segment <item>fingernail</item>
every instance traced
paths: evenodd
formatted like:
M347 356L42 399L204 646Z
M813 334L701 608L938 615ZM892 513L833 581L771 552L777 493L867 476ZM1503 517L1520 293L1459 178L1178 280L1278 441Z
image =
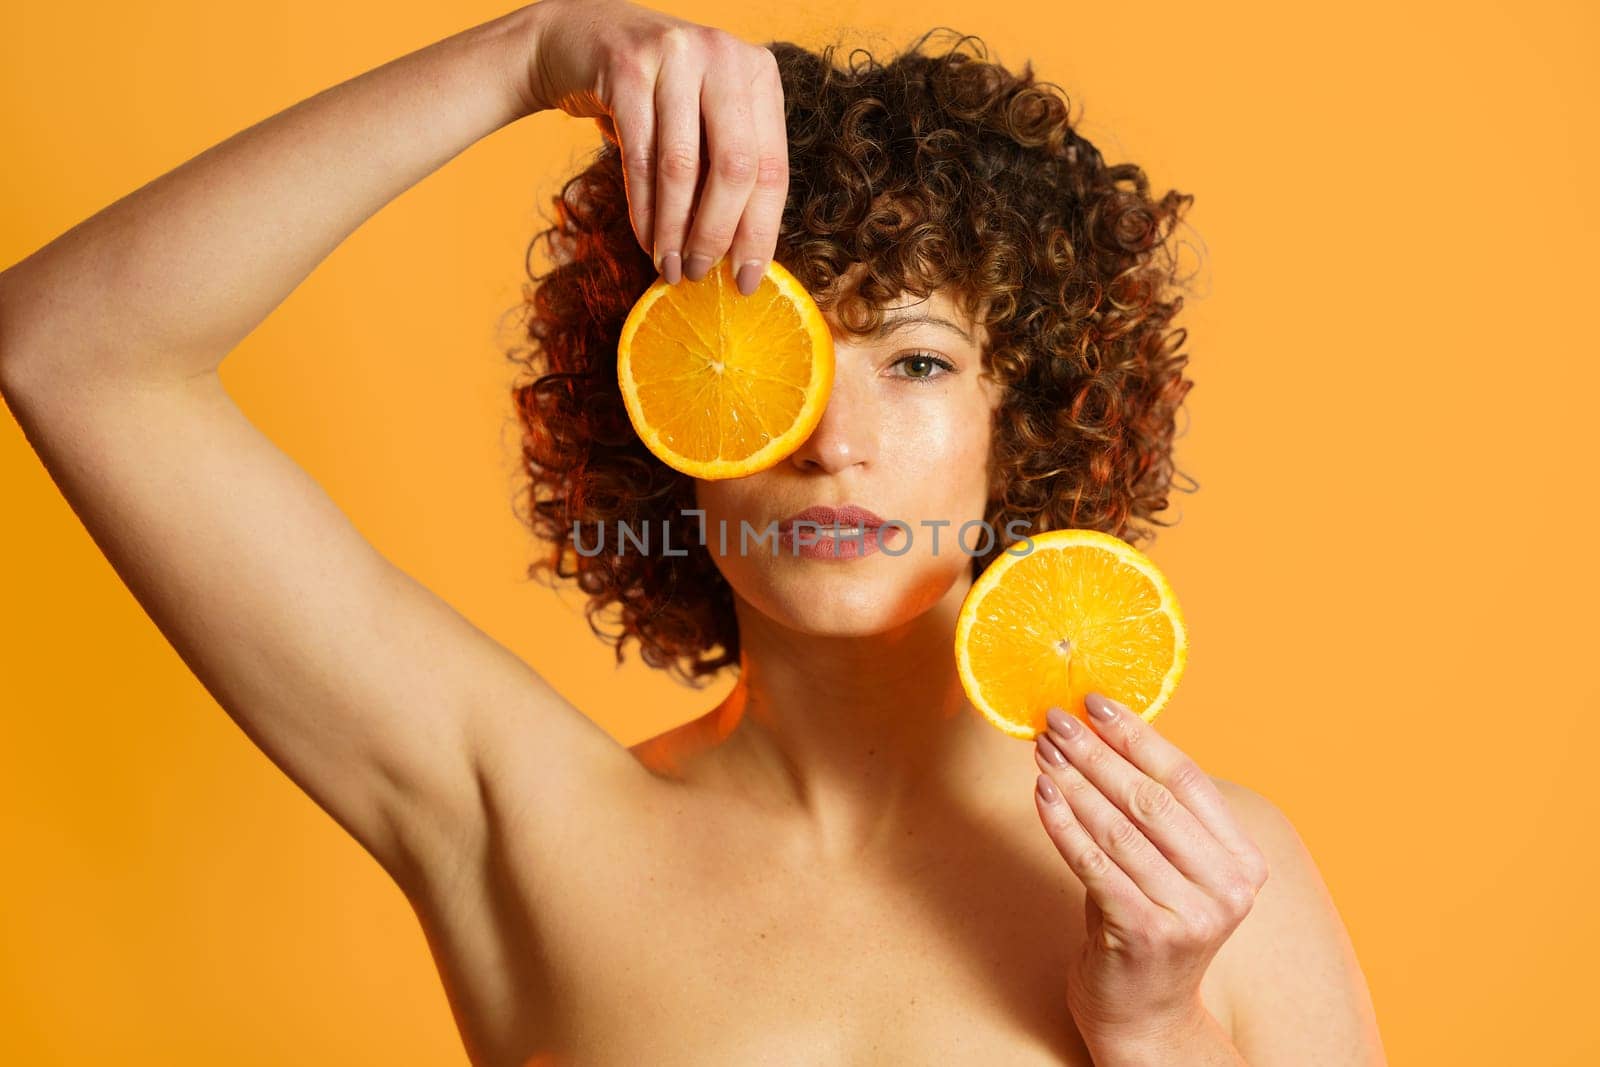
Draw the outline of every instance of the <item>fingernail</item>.
M1052 707L1047 713L1047 721L1051 727L1064 737L1072 737L1078 726L1078 722L1071 716L1058 707Z
M697 253L689 256L684 262L684 275L691 281L701 281L709 271L713 261L705 254Z
M662 275L669 284L676 284L681 280L682 274L681 257L679 251L670 251L662 257Z
M1068 762L1065 756L1050 738L1047 733L1042 733L1037 736L1036 745L1047 761L1057 766L1066 766Z
M1054 782L1046 775L1041 773L1038 777L1036 784L1037 791L1046 801L1053 802L1059 800L1060 794Z
M1089 693L1086 698L1086 705L1090 715L1099 720L1109 722L1116 716L1116 706L1109 699L1098 693Z
M762 262L758 260L751 260L745 262L738 271L737 280L737 287L740 293L745 296L751 296L759 285L764 272Z

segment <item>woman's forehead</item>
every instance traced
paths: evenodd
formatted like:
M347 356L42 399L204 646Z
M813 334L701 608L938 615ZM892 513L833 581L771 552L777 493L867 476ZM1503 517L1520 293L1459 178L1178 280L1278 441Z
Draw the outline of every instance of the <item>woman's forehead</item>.
M923 296L902 288L886 299L868 299L859 292L865 265L857 261L830 284L820 303L825 317L836 334L847 337L852 331L845 329L845 313L853 322L862 323L867 317L863 312L875 312L875 317L887 323L891 320L934 319L950 323L971 340L979 335L974 316L967 313L961 293L954 286L938 286ZM980 319L984 310L980 304L977 315Z
M822 311L830 328L838 338L863 343L888 339L900 334L926 330L945 335L950 342L982 346L986 339L986 332L965 310L953 292L947 289L937 289L923 298L903 291L886 302L869 305L878 312L876 327L853 330L847 329L841 319L837 305Z

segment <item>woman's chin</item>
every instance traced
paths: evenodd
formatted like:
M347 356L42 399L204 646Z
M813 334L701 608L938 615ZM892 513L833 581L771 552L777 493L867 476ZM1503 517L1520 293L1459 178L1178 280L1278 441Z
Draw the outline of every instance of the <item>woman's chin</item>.
M786 628L811 636L865 637L890 631L908 624L937 604L956 576L886 572L866 573L861 571L827 573L816 567L803 574L786 575L783 582L768 586L756 596L746 598L764 614Z

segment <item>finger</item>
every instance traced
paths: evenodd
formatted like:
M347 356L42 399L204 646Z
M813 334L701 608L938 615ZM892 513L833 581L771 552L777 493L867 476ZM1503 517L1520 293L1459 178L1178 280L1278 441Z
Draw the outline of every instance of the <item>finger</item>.
M659 273L661 266L659 257L655 256L653 210L655 191L655 120L654 79L647 82L629 82L618 86L613 113L609 118L623 164L623 176L630 217L637 240L654 261Z
M1256 845L1234 816L1212 780L1194 761L1125 706L1098 693L1091 693L1086 699L1090 722L1097 736L1165 787L1194 817L1244 868L1248 876L1259 883L1266 878L1266 862Z
M1055 706L1045 716L1046 734L1076 769L1087 778L1116 817L1104 812L1094 819L1084 818L1093 827L1122 830L1122 821L1131 822L1182 876L1213 893L1231 893L1238 888L1238 863L1164 783L1132 763L1080 719ZM1141 719L1147 733L1154 733Z
M1095 842L1150 900L1176 912L1189 905L1198 891L1144 834L1142 830L1112 804L1089 778L1063 756L1048 732L1036 739L1035 758L1039 766L1056 785L1074 815ZM1080 727L1078 733L1088 733Z
M700 164L700 123L699 102L702 73L689 62L676 43L665 56L655 87L656 146L653 247L664 278L674 284L681 279L683 252L689 229L690 208L695 194Z
M730 254L740 292L747 295L753 292L775 251L789 188L787 133L782 82L775 57L770 50L762 48L758 57L760 70L752 83L756 156L755 183L734 237Z
M1083 884L1087 893L1103 911L1128 919L1150 909L1152 904L1127 875L1097 844L1074 815L1070 806L1050 776L1042 773L1036 783L1035 798L1043 825L1062 858Z
M699 280L728 253L756 179L756 147L750 85L743 77L725 70L713 70L702 83L701 105L707 146L706 179L694 209L690 234L684 245L684 273L690 280Z

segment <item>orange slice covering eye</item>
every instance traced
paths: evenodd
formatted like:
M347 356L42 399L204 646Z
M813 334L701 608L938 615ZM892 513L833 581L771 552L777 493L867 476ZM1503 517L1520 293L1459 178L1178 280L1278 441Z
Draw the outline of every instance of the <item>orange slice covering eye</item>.
M1018 542L989 565L971 587L958 616L955 645L958 673L971 703L994 725L1010 735L1030 740L1045 728L1046 710L1055 705L1083 719L1085 695L1094 690L1120 702L1150 722L1169 700L1186 665L1188 641L1182 615L1168 580L1148 557L1117 537L1091 530L1056 530L1031 537L1032 550L1019 556L1026 543Z
M726 258L697 282L684 279L674 286L658 278L639 299L625 321L618 344L618 382L632 424L645 446L670 467L702 479L736 478L768 469L795 451L817 427L831 391L834 372L834 339L820 310L800 282L776 262L770 262L754 294L740 295Z

